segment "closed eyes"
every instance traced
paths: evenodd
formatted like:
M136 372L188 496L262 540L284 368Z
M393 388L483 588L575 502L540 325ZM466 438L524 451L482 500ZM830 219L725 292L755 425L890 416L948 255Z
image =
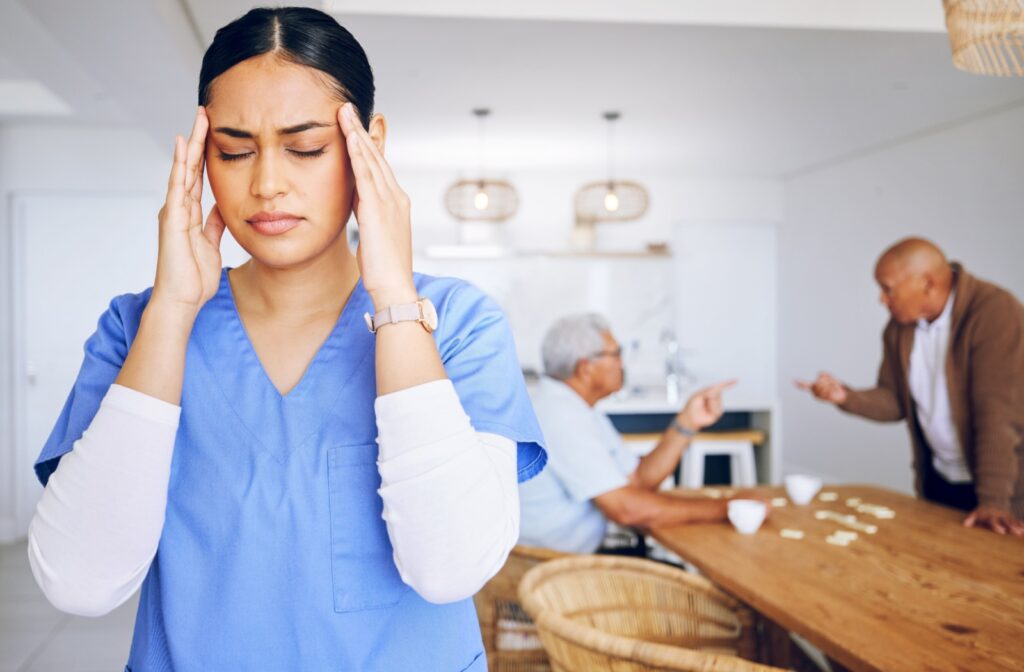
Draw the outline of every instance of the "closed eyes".
M302 158L314 158L320 156L325 153L326 145L315 150L303 151L290 149L286 150L293 155ZM221 151L218 156L225 161L237 161L250 156L253 152L248 152L233 154L226 153Z

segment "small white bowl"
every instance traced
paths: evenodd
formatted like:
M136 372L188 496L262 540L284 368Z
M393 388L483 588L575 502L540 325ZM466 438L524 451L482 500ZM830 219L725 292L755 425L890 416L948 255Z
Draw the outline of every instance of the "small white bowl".
M790 475L785 477L785 487L788 495L791 501L798 505L804 505L808 504L822 487L822 479L818 477L807 475Z
M767 506L764 501L736 499L728 502L728 518L738 532L747 535L755 533L761 526L767 515Z

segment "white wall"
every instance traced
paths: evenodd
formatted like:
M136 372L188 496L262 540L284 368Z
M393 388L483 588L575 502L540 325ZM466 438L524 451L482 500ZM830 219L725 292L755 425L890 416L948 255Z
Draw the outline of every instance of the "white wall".
M675 241L676 260L673 286L677 312L676 327L685 365L692 385L703 385L721 380L736 379L739 383L726 394L726 401L735 407L765 409L776 403L777 293L776 227L773 223L742 221L684 222L677 226ZM773 451L781 450L780 437L773 437Z
M27 189L104 190L115 191L160 189L165 187L173 148L173 138L168 139L166 148L158 146L144 133L105 126L39 122L35 123L13 123L0 126L0 168L4 181L0 186L5 192Z
M820 370L828 370L855 387L873 384L881 355L881 332L887 319L872 278L873 264L884 247L902 237L919 234L937 242L951 258L962 261L968 270L1024 296L1024 267L1020 264L1024 242L1024 109L1017 108L789 180L785 189L786 216L779 232L779 385L787 426L785 463L787 471L808 470L841 482L872 482L908 491L912 488L909 441L903 424L879 425L845 415L796 391L790 382L793 377L812 377Z
M15 469L14 463L13 438L14 416L13 412L12 345L13 339L11 282L12 272L11 232L7 224L9 213L8 200L0 197L0 541L16 537L16 492L11 480ZM3 126L0 126L0 188L6 182L3 146Z
M780 221L783 211L783 195L781 181L768 179L701 179L690 175L620 169L619 178L636 180L648 187L651 205L643 219L632 222L600 225L598 247L614 249L641 249L646 242L671 242L673 224L680 221ZM514 183L520 193L520 206L516 216L504 224L509 242L517 247L535 249L566 249L573 221L573 198L577 189L585 182L602 179L603 168L596 165L592 171L582 168L562 170L555 172L540 170L500 175ZM419 248L434 243L453 242L457 239L457 224L446 212L442 201L446 188L458 178L474 176L407 170L400 165L395 167L397 179L412 199L414 242Z
M0 270L0 374L0 405L3 414L0 418L0 542L14 538L22 533L26 507L31 507L38 489L31 471L31 463L41 446L16 446L14 442L15 416L14 389L24 381L24 363L13 359L15 329L23 329L23 325L16 323L12 293L13 273L23 259L15 259L11 206L15 194L61 194L161 193L169 168L168 160L147 135L105 127L57 123L13 123L0 126ZM74 280L73 269L54 268L53 280L55 287ZM125 251L117 249L116 240L103 244L114 260ZM139 226L156 226L156 211L148 220L138 222Z
M746 179L702 179L662 173L622 173L648 187L651 197L649 212L639 221L599 224L597 248L604 251L641 250L650 242L668 243L673 250L673 259L522 259L494 261L440 261L421 258L417 265L423 271L464 277L487 289L507 310L515 333L521 362L539 370L539 347L544 332L559 315L590 310L607 314L621 343L639 345L626 359L630 385L664 390L665 344L660 340L663 329L673 328L683 348L683 365L696 377L683 385L703 384L725 377L739 376L741 383L731 396L760 404L772 404L775 396L775 224L783 217L781 181ZM519 250L567 250L573 221L573 196L580 185L599 176L585 170L537 171L507 175L520 192L521 206L515 218L494 227L504 242ZM457 241L459 225L445 212L441 196L455 177L398 169L397 175L413 202L414 242L417 247ZM718 322L718 318L743 321L735 325Z

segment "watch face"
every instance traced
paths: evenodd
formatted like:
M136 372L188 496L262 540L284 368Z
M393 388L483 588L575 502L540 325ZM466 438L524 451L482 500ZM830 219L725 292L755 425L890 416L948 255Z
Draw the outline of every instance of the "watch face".
M433 304L429 299L424 298L420 302L423 319L423 323L431 332L437 329L438 323L438 317L435 306Z

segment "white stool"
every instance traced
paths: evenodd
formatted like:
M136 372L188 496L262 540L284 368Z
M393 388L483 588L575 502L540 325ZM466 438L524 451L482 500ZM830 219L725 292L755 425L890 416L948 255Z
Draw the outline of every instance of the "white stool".
M682 481L685 487L698 488L704 487L705 460L708 455L726 455L730 457L730 465L731 485L743 487L754 487L757 483L754 444L763 441L763 435L759 432L744 432L714 433L701 433L696 436L684 453Z

